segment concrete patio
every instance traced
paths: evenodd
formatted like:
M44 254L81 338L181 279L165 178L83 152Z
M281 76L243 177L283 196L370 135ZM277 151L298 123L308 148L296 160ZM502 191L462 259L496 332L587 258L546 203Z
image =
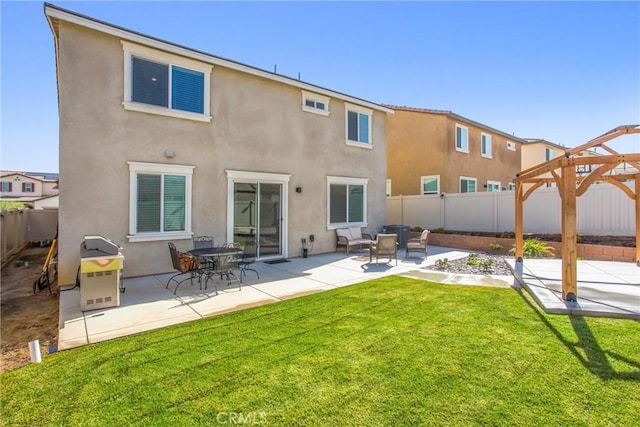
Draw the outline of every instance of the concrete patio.
M514 272L516 278L527 290L547 314L559 314L640 319L640 268L635 263L625 262L582 260L577 262L577 302L570 302L562 300L562 263L560 259L527 259L517 264L513 258L506 260Z

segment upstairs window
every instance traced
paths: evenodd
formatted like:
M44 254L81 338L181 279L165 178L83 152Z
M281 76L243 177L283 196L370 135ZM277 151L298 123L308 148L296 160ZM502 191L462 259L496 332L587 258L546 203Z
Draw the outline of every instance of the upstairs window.
M347 104L346 107L346 128L347 144L352 145L370 148L372 147L371 134L372 110L367 109L353 105Z
M314 113L326 116L330 115L329 114L329 104L330 98L325 96L309 92L302 90L302 110L308 112Z
M439 184L439 175L435 175L431 176L421 176L421 195L431 195L440 193Z
M125 51L125 82L124 107L129 110L172 116L202 121L210 121L209 110L209 93L211 66L125 42L122 44Z
M460 178L459 185L459 192L462 193L474 193L478 190L476 190L477 186L477 180L476 178L466 177L461 176Z
M545 148L545 161L548 161L552 159L553 157L553 149L549 148Z
M483 133L481 133L481 156L491 158L492 156L492 139L491 135Z
M22 183L22 192L28 193L30 192L34 192L34 183L28 182L24 182L26 183Z
M1 184L1 191L4 192L11 192L12 190L12 183L8 181L2 181Z
M455 137L455 144L456 150L467 153L469 152L468 137L468 128L462 125L456 124L455 129L456 134Z

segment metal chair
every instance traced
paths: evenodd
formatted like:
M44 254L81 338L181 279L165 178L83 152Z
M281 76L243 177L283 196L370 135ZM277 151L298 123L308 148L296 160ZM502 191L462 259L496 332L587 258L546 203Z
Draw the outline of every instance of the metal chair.
M193 279L197 277L200 290L202 290L202 277L206 272L200 265L196 258L189 254L183 253L177 250L175 244L169 241L168 245L170 252L173 267L177 272L168 281L165 288L168 289L169 285L173 280L177 283L173 293L176 294L179 286L185 281L190 280L193 286ZM185 279L179 280L177 278L182 275L186 275ZM205 280L205 290L207 285Z
M193 249L208 248L214 248L214 236L208 236L202 235L204 236L197 236L193 238ZM204 257L198 257L199 262L204 265L204 269L205 268L213 270L215 267L213 259Z
M423 230L420 238L412 238L408 239L406 248L405 259L409 257L409 252L419 252L424 253L426 260L427 256L427 242L428 238L429 230Z
M397 266L397 251L398 249L397 234L378 234L375 241L371 243L370 248L370 261L371 263L374 253L376 258L376 263L378 263L380 257L388 257L390 262L392 258L395 258L396 264Z
M219 274L221 279L226 277L227 281L227 286L230 286L232 282L232 278L238 281L240 291L242 281L235 275L234 271L239 269L238 261L240 250L237 253L225 254L218 256L216 262L216 267L213 274ZM239 245L232 243L227 243L220 246L219 249L239 248Z
M240 281L242 282L243 275L245 277L247 271L253 271L257 275L257 279L259 279L259 273L254 269L250 267L256 261L257 247L256 240L252 237L248 237L245 241L242 254L239 259L238 263L240 272Z

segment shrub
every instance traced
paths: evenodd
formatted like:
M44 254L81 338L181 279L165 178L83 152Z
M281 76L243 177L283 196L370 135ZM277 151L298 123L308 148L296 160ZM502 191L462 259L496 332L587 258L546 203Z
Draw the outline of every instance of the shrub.
M411 228L411 231L416 232L422 232L424 229L420 226L414 226L415 227Z
M26 205L23 203L14 201L10 201L2 200L4 201L0 201L0 211L19 210L25 209Z
M523 246L523 256L526 258L536 258L554 256L555 254L553 248L549 246L544 242L541 241L536 238L532 238L524 241ZM511 255L515 255L515 247L510 250Z
M500 251L504 249L503 245L502 245L498 243L491 243L493 244L489 244L490 249L491 249L494 251Z

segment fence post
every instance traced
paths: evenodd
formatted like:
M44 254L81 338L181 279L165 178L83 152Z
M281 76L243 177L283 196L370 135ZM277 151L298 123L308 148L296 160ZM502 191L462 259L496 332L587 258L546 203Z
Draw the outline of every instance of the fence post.
M498 233L498 193L500 192L494 191L492 197L493 195L493 200L492 198L493 204L492 208L493 218L493 231Z

